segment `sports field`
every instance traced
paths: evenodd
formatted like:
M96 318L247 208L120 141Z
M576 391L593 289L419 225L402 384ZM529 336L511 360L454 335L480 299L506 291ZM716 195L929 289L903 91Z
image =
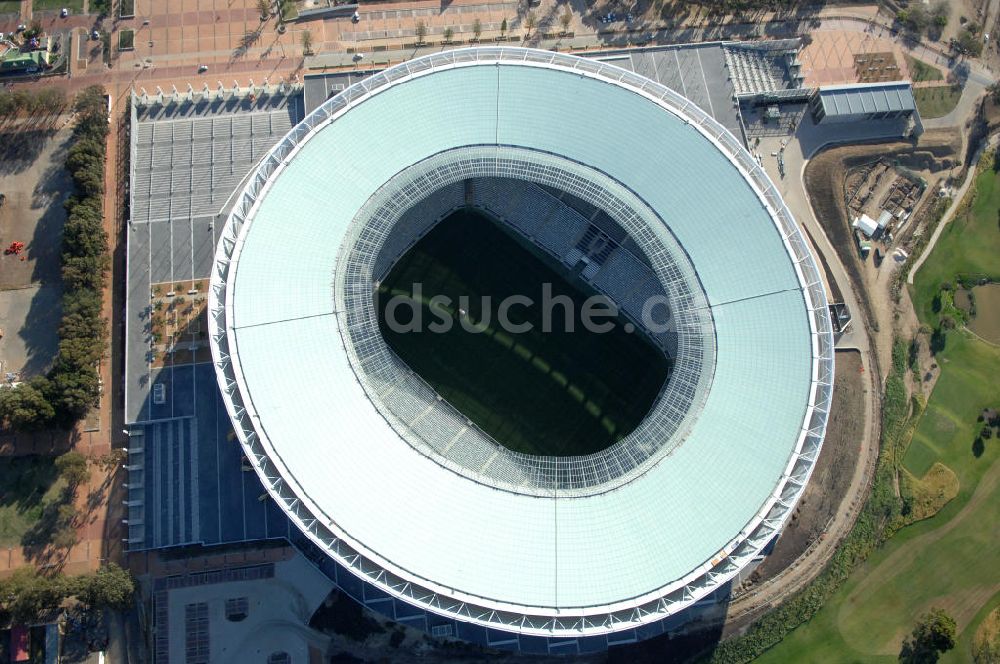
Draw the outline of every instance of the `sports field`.
M996 547L996 525L1000 520L1000 447L994 437L976 451L973 442L983 425L975 420L983 407L1000 407L996 376L1000 374L1000 349L960 329L948 332L943 348L935 358L942 372L919 420L902 464L919 478L937 461L952 470L960 481L958 495L933 517L903 529L859 568L812 620L795 631L760 659L765 662L818 661L896 662L903 637L910 632L918 616L932 607L943 607L958 623L957 647L941 656L941 662L972 662L972 639L979 625L994 607L1000 606L1000 560ZM928 260L917 274L911 293L921 321L933 326L937 324L932 302L943 281L954 282L956 273L996 273L1000 238L997 228L997 211L1000 207L1000 175L987 167L976 179L977 195L967 215L960 216L947 227Z
M627 333L622 318L600 319L614 324L612 330L602 333L583 330L579 315L588 296L579 280L569 283L555 263L523 239L514 236L486 217L473 211L458 211L442 221L395 265L380 287L380 329L391 348L446 399L504 446L528 454L566 456L590 454L606 447L632 431L648 411L668 376L669 360L638 332ZM421 309L424 324L422 332L393 332L386 323L386 310L393 295L414 293L414 284L422 284ZM513 306L509 311L510 323L531 325L530 331L504 331L498 323L498 310L505 297L524 295L534 300L534 306ZM568 326L564 306L555 305L550 330L545 332L542 284L551 284L552 300L568 296L576 316ZM430 332L427 323L440 321L443 314L455 321L448 332ZM452 304L436 310L427 300L439 294L450 297ZM410 315L397 315L398 322L410 323ZM460 303L460 296L468 296L468 305Z

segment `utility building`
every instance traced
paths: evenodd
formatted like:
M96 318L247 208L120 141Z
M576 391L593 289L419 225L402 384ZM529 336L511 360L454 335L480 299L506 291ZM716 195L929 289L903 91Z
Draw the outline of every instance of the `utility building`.
M912 118L920 125L911 84L907 81L899 81L822 87L815 92L810 101L810 109L817 124L839 123Z

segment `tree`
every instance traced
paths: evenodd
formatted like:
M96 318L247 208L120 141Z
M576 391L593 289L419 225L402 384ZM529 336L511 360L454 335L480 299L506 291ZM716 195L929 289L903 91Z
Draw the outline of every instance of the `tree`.
M52 545L58 549L62 549L66 550L70 549L78 543L78 539L75 525L78 517L78 512L75 505L72 501L72 496L70 496L68 501L60 505L57 511L56 528L51 540Z
M972 29L966 29L960 35L956 41L955 46L960 53L974 57L978 57L982 54L983 44Z
M130 573L113 563L100 568L93 576L84 577L85 581L77 597L92 607L98 608L124 609L130 607L135 589L134 581Z
M121 610L130 607L135 590L134 581L128 571L112 563L91 574L69 577L59 574L43 576L30 567L17 568L7 579L0 579L0 613L9 613L15 623L31 623L43 612L57 607L67 598L75 596L91 608Z
M478 42L482 33L482 25L480 19L476 18L474 20L472 28L474 36L474 39Z
M0 388L0 418L6 419L15 430L27 431L40 429L48 426L55 414L54 408L46 397L45 393L48 387L48 381L43 377L38 377L15 387Z
M66 108L66 96L63 91L53 88L46 88L36 92L36 98L41 109L53 114L61 113Z
M102 456L98 459L98 463L105 472L114 471L117 467L121 465L126 461L128 454L125 449L118 448L114 448L108 453Z
M536 25L537 19L535 13L532 11L526 15L524 24L526 29L526 38L530 38L532 31Z
M454 32L450 26L446 27L443 33L444 43L451 43Z
M268 19L270 12L270 4L269 0L258 0L257 6L260 16L260 21L264 22Z
M67 290L86 288L99 291L103 286L110 258L106 255L87 255L83 256L65 255L63 259L62 277L64 285Z
M560 17L560 22L564 34L568 31L569 25L572 23L573 15L571 10L568 6Z
M918 3L912 3L908 9L901 12L897 16L901 23L910 31L918 35L924 32L930 23L931 19L925 9Z
M43 29L41 23L37 20L33 20L24 32L24 39L29 40L41 36L43 33Z
M501 37L505 36L506 33L508 29L508 22L506 18L503 18L500 27Z
M33 622L41 612L57 607L65 599L69 585L61 574L51 577L43 576L30 567L22 567L15 570L10 577L0 582L0 608L9 612L15 623L26 623Z
M306 30L302 33L301 40L303 50L305 55L311 55L312 53L313 40L312 39L311 31Z
M990 85L988 89L992 102L996 105L1000 105L1000 80ZM1000 152L1000 148L998 148L998 152Z
M415 32L417 40L417 44L423 44L427 33L427 27L424 21L417 21Z
M932 664L938 661L940 654L953 648L955 644L957 626L954 620L942 609L936 608L923 615L919 618L916 626L910 636L904 641L898 660L907 664Z
M106 109L106 103L104 98L105 92L104 88L99 85L92 85L79 92L74 101L74 109L78 114L85 115L90 115L103 108Z
M81 484L90 480L90 473L86 457L78 451L69 451L56 458L55 465L61 477L65 479L70 488L74 489Z
M942 0L934 6L931 12L932 20L933 24L939 28L943 28L948 24L950 11L949 4L946 0Z

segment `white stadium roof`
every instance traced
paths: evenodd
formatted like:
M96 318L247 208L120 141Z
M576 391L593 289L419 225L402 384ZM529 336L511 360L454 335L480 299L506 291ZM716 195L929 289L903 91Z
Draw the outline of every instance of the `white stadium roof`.
M270 494L315 543L370 584L427 610L500 629L547 636L604 634L674 614L730 579L779 532L806 484L822 443L833 385L832 335L821 279L799 231L767 176L732 135L675 92L615 66L566 55L516 48L477 48L444 52L402 64L360 82L318 108L265 158L237 202L218 249L210 296L210 326L219 382L237 434ZM437 156L474 149L479 156L496 146L498 160L515 152L590 170L652 212L653 234L676 243L697 274L708 322L702 335L711 347L683 421L635 470L594 491L563 491L558 484L530 491L482 480L415 444L381 404L345 325L343 272L369 217L359 214L388 182Z

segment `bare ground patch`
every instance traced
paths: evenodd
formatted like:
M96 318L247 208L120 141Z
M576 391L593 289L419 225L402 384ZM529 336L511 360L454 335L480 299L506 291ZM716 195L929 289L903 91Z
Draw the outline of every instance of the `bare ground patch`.
M19 372L22 378L45 373L56 351L62 289L60 273L62 232L66 216L64 203L72 191L72 182L64 166L71 128L28 129L6 126L0 132L0 190L6 198L0 210L0 244L5 249L15 242L24 243L21 253L0 254L0 324L3 334L0 344L0 366L3 372Z
M63 204L72 191L72 182L63 165L72 129L65 128L57 131L31 132L27 136L13 129L0 134L0 191L6 195L6 202L0 210L0 241L5 249L14 241L25 243L24 251L17 255L0 255L0 289L21 288L36 283L58 283L60 279L61 236L66 214ZM4 162L11 145L7 143L30 146L9 155L12 161Z
M32 285L22 289L0 291L0 327L2 334L0 341L0 371L18 373L22 379L46 373L58 349L58 329L61 318L60 288L53 285Z

